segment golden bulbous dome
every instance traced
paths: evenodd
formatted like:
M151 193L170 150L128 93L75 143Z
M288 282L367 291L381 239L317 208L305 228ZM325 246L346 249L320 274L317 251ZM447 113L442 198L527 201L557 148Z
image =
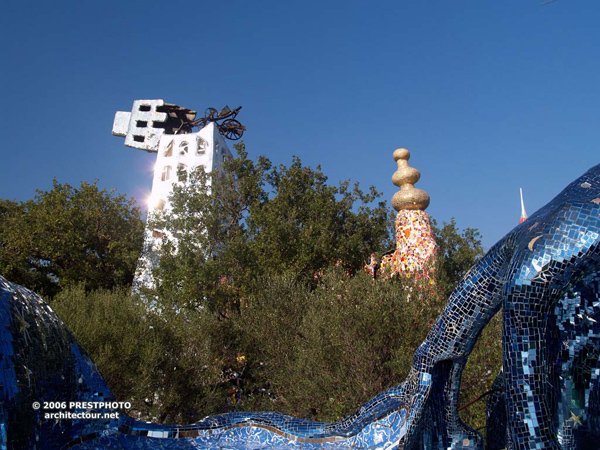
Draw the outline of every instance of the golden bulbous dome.
M392 180L395 185L400 187L400 191L396 192L392 199L392 205L397 211L404 210L424 210L429 206L430 198L428 194L424 191L413 186L420 178L420 172L415 168L409 166L408 161L410 157L410 153L407 149L401 148L394 151L393 155L394 159L397 163L398 167L397 171L392 175Z

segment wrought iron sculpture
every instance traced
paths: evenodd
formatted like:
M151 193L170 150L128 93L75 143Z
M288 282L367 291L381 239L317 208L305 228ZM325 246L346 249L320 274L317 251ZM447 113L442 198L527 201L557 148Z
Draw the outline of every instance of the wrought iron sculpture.
M203 127L213 121L217 126L222 135L231 140L238 140L242 137L243 133L247 128L235 119L242 107L241 105L232 111L228 106L226 106L219 112L214 108L208 108L205 112L205 116L189 123L193 127Z
M480 332L496 311L504 311L503 372L496 382L497 393L489 400L488 449L600 449L600 216L600 164L569 185L556 198L506 235L469 271L449 299L445 309L427 337L416 352L407 381L380 394L344 420L331 424L302 420L275 413L232 413L208 418L189 426L152 425L123 416L118 420L79 419L70 421L44 420L44 409L37 409L34 402L108 400L114 398L95 367L57 317L36 294L0 279L0 448L136 449L331 449L482 449L482 437L459 420L457 406L461 373Z

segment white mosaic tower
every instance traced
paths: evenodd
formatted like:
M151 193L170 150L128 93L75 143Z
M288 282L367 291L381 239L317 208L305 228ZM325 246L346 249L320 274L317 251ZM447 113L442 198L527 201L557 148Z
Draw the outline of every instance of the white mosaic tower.
M135 100L133 106L132 112L117 112L113 126L113 135L125 137L125 144L131 147L157 153L151 194L149 202L144 247L138 263L133 283L133 293L139 293L142 288L153 288L155 283L151 272L158 264L163 233L161 230L150 229L148 225L153 213L160 211L169 211L171 207L169 198L174 186L187 178L178 176L185 173L188 177L192 172L201 170L209 172L221 167L224 160L233 156L214 122L209 123L199 131L194 133L178 133L184 120L191 121L195 116L195 112L173 105L165 104L163 100Z

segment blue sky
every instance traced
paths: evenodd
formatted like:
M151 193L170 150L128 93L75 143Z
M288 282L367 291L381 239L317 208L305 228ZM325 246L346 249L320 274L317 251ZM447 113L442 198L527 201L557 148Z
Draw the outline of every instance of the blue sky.
M596 0L557 0L544 6L542 0L320 1L289 2L283 1L109 1L5 2L0 20L3 106L0 113L4 170L0 182L0 197L21 200L33 197L36 189L49 189L53 178L73 184L98 179L100 185L143 200L150 193L154 155L123 146L123 139L110 136L115 110L130 110L133 99L158 98L203 112L207 107L244 106L238 118L248 129L244 137L250 156L266 155L276 163L290 164L293 154L312 167L320 164L332 182L349 178L364 186L375 185L388 201L396 190L390 180L396 166L391 156L394 148L407 147L412 153L411 163L423 173L417 186L426 190L432 199L428 212L440 222L455 217L460 227L478 227L488 248L519 221L519 187L523 187L529 214L545 204L569 182L600 161L600 81L600 3Z

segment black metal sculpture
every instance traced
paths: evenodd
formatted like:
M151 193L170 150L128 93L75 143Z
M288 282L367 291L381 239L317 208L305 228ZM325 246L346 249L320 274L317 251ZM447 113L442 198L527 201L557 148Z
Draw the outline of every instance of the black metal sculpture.
M211 122L215 123L222 135L231 140L238 140L242 137L243 133L247 128L235 119L242 107L241 105L232 111L227 105L219 112L214 108L208 108L205 112L205 116L190 123L191 127L198 127L202 128Z

